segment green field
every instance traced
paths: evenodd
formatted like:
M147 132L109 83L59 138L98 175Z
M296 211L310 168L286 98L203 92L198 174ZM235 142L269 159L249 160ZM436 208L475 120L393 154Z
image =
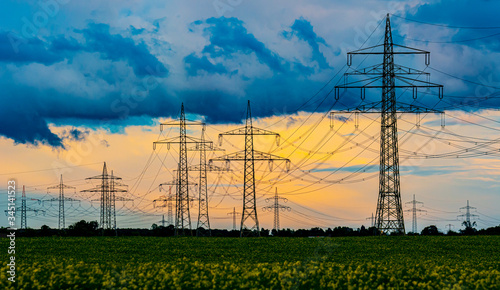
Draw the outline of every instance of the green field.
M409 236L405 237L300 238L170 238L148 237L34 238L18 238L16 242L17 280L14 288L7 279L7 239L2 239L0 244L3 248L0 289L62 289L66 288L83 289L109 288L148 289L172 288L177 289L207 288L226 289L242 288L303 289L331 288L350 289L459 289L500 289L500 236L436 237Z

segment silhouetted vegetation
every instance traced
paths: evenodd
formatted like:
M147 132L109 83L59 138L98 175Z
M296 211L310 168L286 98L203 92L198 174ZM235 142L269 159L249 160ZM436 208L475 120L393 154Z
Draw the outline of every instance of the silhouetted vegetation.
M18 236L29 237L68 236L150 236L167 237L176 235L174 225L164 226L153 224L150 229L132 228L123 228L115 230L103 230L98 227L97 221L89 221L82 220L71 225L66 229L61 230L53 229L44 224L40 229L32 229L30 228L16 231ZM260 233L260 237L334 237L367 236L377 236L381 234L376 227L368 227L362 226L356 229L344 226L337 226L339 227L325 229L317 227L309 229L282 229L278 231L261 228ZM468 224L464 221L465 228L458 231L447 231L446 236L469 235L500 235L500 225L480 230L475 229L476 223ZM240 237L240 230L212 229L210 233L212 237ZM423 235L446 235L439 231L435 225L426 226L420 233L407 233L408 236ZM201 236L209 236L208 230L201 228L199 232ZM2 227L0 230L0 235L4 236L8 233L7 228ZM196 236L196 229L184 233L188 236ZM394 233L390 235L400 235L400 233Z

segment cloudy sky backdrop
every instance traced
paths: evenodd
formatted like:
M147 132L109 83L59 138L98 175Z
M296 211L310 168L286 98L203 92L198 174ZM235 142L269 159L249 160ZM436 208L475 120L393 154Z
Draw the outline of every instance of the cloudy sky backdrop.
M405 91L398 92L398 100L446 111L446 127L442 128L439 114L422 115L421 127L417 127L415 115L403 115L399 121L403 203L409 201L414 194L428 212L419 216L419 229L434 223L443 231L448 223L460 228L459 209L469 200L477 210L479 228L500 224L498 140L500 78L498 74L500 43L499 3L492 1L251 1L244 0L172 1L73 1L69 0L7 1L0 3L0 124L1 172L5 185L10 177L27 186L28 197L46 200L56 196L54 192L47 193L46 187L57 183L61 172L68 184L77 187L76 193L67 194L83 201L69 205L67 224L84 218L98 221L98 197L78 192L94 186L83 179L98 174L104 161L129 185L131 202L118 204L118 227L147 227L161 219L164 209L153 208L153 200L165 192L158 192L158 184L171 180L175 165L177 148L158 147L154 152L151 142L178 134L174 129L160 132L158 123L178 117L182 101L190 118L208 122L207 136L215 142L219 133L242 126L247 100L251 100L256 126L281 133L281 146L274 145L272 138L256 137L257 149L290 158L293 170L286 172L277 163L271 173L267 163L258 166L258 207L262 227L272 228L272 213L259 211L277 188L293 211L284 213L282 227L297 228L370 225L368 218L375 211L378 189L379 118L373 114L360 117L357 129L350 115L346 123L337 117L332 128L327 112L361 104L358 91L346 92L336 103L332 90L346 70L346 52L383 43L385 14L390 13L395 43L431 51L431 64L427 68L422 57L397 57L396 62L431 73L431 81L444 85L445 97L440 101L434 90L420 92L416 101ZM233 173L210 174L212 227L229 228L233 224L226 214L234 207L241 212L242 165L235 163ZM46 215L30 215L28 223L33 227L57 225L57 205L31 200L28 206L46 210ZM229 137L222 146L228 153L243 149L241 137ZM361 67L380 62L380 58L354 58L353 67ZM367 92L367 102L380 100L380 90ZM188 133L199 136L199 128L191 128ZM407 230L411 229L410 214L406 216ZM196 219L197 207L193 204L192 217ZM197 163L197 155L192 152L191 162Z

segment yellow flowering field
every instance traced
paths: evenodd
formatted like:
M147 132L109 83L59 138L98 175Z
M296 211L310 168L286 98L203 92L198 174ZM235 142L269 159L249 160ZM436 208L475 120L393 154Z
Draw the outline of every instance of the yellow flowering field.
M320 288L357 289L500 289L500 237L490 236L456 237L366 237L332 238L181 238L142 237L18 238L16 251L17 271L15 285L7 280L7 250L2 256L5 262L1 266L0 289L229 289L316 289ZM6 249L7 241L3 238L0 244Z

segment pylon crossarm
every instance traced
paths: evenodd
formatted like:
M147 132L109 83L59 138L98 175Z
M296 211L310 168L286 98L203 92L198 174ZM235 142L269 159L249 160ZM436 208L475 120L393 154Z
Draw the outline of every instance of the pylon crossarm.
M207 125L203 122L197 121L183 120L183 122L182 122L178 120L176 120L172 121L163 123L160 124L160 131L163 131L163 127L166 126L180 126L182 125L180 124L189 126L192 125L199 125L203 126Z
M115 200L118 201L134 201L133 199L121 197L115 197Z
M167 144L169 150L170 145L173 144L197 144L201 143L206 144L213 144L213 142L211 141L202 141L201 139L188 136L185 136L185 142L183 139L182 141L180 137L174 137L158 141L153 142L153 150L157 149L156 148L156 144Z
M384 48L384 44L380 44L378 45L377 45L349 52L347 52L347 55L363 55L370 54L368 55L379 54L384 54L384 51L376 52L371 51L375 48L380 47ZM429 53L431 52L420 49L410 47L397 44L391 44L395 47L397 47L407 49L406 51L393 51L392 54L431 54Z
M64 188L71 189L75 189L76 187L65 185L63 183L62 187L59 183L59 185L48 187L46 188L49 189L60 189L61 187Z
M189 151L199 151L203 150L208 151L225 151L225 149L219 148L214 146L212 141L207 141L203 142L197 142L195 146L187 148L186 150Z
M285 158L275 155L259 151L254 151L254 153L253 160L258 161L266 161L270 160L281 161L291 161L287 158ZM214 158L210 159L210 161L232 161L245 160L245 151L241 151L233 153Z
M223 167L217 166L212 164L204 166L201 166L198 164L194 165L192 165L188 167L188 171L203 171L206 169L207 172L214 171L231 171L230 169Z
M351 72L344 73L344 77L347 77L351 75L379 75L383 73L383 63L378 64L361 69L351 69ZM394 73L396 76L407 75L421 75L430 76L430 73L420 70L408 67L402 65L394 64Z

